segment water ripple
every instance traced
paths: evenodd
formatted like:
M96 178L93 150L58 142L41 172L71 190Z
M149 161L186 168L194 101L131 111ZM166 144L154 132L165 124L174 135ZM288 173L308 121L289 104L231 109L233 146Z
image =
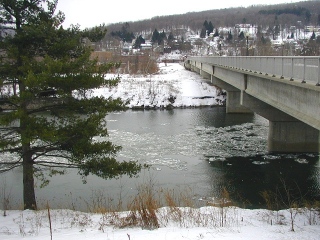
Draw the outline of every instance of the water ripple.
M194 129L187 129L181 133L176 135L161 136L153 132L141 134L125 131L111 131L110 134L111 141L124 147L119 156L126 160L135 160L142 163L146 163L151 165L164 166L175 169L185 169L185 164L179 160L167 156L197 156L211 161L224 160L227 158L237 156L246 157L267 154L267 142L266 138L268 129L267 126L256 125L252 123L246 123L244 124L219 128L211 127L198 127Z

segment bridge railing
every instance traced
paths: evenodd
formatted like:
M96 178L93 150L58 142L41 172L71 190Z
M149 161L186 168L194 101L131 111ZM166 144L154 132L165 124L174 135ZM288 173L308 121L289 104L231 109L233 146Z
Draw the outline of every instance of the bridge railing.
M306 83L306 82L320 86L320 57L308 57L296 56L292 57L272 56L248 56L246 57L188 57L188 60L194 60L206 63L239 69L277 77L290 79L292 81L299 81L302 83Z

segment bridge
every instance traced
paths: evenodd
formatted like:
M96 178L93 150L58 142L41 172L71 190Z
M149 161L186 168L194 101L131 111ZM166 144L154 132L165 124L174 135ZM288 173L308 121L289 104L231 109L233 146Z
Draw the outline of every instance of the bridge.
M188 57L184 64L186 69L196 72L213 84L227 91L226 110L227 113L250 113L254 112L263 117L269 120L268 147L268 152L307 152L320 153L320 57L273 57Z

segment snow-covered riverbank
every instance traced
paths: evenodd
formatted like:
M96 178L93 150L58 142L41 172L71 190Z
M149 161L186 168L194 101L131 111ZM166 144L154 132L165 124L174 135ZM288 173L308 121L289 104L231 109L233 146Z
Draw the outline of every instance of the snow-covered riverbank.
M204 239L235 240L239 239L252 240L282 240L286 239L295 240L318 240L320 235L319 217L317 212L312 212L303 209L297 210L292 210L293 217L290 216L290 211L284 210L277 212L265 210L252 210L236 208L224 208L223 213L221 208L207 207L199 209L191 209L187 208L178 210L177 209L161 208L157 213L159 217L159 228L152 229L143 229L140 227L118 227L114 225L127 221L123 219L119 220L128 213L94 214L79 212L68 210L50 210L52 233L52 239L57 240L80 240L84 239L107 240L169 240ZM0 223L0 239L6 240L25 239L41 240L46 239L50 239L50 226L47 209L40 211L8 211L4 217L1 210ZM293 220L294 231L291 231L291 224Z
M110 90L107 88L96 89L93 94L95 96L102 96L107 97L120 98L125 102L129 108L154 108L191 107L204 106L223 105L225 97L222 93L221 90L204 82L201 76L193 72L187 71L180 63L170 63L166 65L162 63L159 66L159 73L145 76L139 76L121 75L121 80L118 86Z

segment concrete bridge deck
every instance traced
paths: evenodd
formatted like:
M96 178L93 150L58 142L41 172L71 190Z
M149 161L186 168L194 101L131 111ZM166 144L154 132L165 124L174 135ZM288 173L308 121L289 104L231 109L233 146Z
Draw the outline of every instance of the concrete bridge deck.
M215 85L227 91L227 104L226 109L227 113L242 113L255 112L269 120L269 125L268 148L270 152L319 152L320 146L320 86L319 82L320 76L319 57L314 58L290 57L292 58L270 57L189 57L185 62L185 67L188 69L198 73Z

